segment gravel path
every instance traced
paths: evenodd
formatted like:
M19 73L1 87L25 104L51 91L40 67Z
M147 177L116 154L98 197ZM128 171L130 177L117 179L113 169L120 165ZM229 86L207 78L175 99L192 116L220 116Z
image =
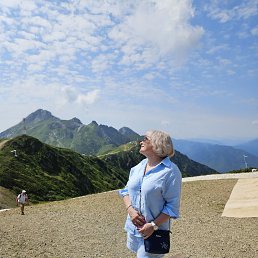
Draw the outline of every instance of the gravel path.
M25 207L25 216L20 216L18 208L5 211L0 213L0 258L29 258L33 257L46 258L79 258L83 257L130 258L136 257L130 253L125 246L126 238L123 228L126 214L123 204L116 191L113 191L69 200ZM258 258L258 218L231 218L221 217L223 210L237 179L226 179L224 180L204 180L187 182L183 182L181 218L173 222L172 231L172 248L170 254L166 258L179 254L183 257L214 258Z

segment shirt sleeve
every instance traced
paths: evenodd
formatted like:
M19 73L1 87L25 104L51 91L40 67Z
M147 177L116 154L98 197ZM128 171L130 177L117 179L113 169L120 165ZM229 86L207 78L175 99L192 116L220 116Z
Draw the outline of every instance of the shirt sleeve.
M162 213L166 214L175 219L180 217L180 204L181 194L182 176L180 170L177 168L173 168L174 172L173 170L169 175L164 184L163 192L163 196L165 200L165 204Z
M120 197L124 198L123 197L129 194L128 191L127 184L124 188L119 190L118 193L120 196Z
M136 172L134 171L138 171L139 167L141 167L144 162L146 162L146 159L143 160L138 164L134 167L132 167L129 174L129 178L127 183L125 187L124 188L119 190L118 193L122 198L127 195L129 194L128 187L128 183L130 179L133 175Z
M124 198L123 197L129 194L128 189L128 182L127 182L126 186L122 189L119 190L118 193L120 196L120 197ZM132 170L131 168L129 175L129 179L127 180L129 181L132 171Z

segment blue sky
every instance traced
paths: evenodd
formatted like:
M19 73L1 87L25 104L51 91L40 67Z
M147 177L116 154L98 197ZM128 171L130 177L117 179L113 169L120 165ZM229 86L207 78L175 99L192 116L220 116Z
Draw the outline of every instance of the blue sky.
M0 132L18 123L25 117L39 108L49 110L53 115L63 119L79 118L85 125L94 120L101 124L112 126L118 129L126 125L142 135L147 129L158 129L166 131L173 137L180 139L198 138L241 141L258 137L258 0L206 0L162 0L120 1L116 0L91 1L1 0L0 7Z

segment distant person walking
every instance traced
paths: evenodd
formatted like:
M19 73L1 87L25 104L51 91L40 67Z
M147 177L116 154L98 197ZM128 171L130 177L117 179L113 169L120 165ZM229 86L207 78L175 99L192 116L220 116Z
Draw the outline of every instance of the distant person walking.
M171 138L168 134L160 131L148 131L140 143L140 152L147 158L131 169L128 182L124 189L120 189L119 193L123 199L128 214L125 226L127 233L127 247L136 254L138 258L162 258L165 254L159 254L146 252L144 243L144 239L149 238L157 229L165 230L169 230L170 226L170 218L178 219L180 204L182 177L179 169L170 159L174 154L174 150Z
M21 190L23 191L17 196L16 201L17 206L20 206L21 210L21 215L24 215L24 208L25 204L28 204L29 206L29 202L28 195L27 195L25 190Z

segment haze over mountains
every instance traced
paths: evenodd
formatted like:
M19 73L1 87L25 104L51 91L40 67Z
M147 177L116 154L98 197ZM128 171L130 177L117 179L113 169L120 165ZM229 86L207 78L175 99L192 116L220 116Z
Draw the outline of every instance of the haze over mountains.
M258 138L256 139L255 139L251 141L249 141L245 143L240 144L234 147L241 149L242 149L248 152L257 156L258 156Z
M85 125L77 118L73 118L69 120L62 120L52 115L49 111L45 110L39 109L28 116L18 124L0 133L0 138L11 138L25 133L38 139L43 142L54 146L68 148L82 154L93 155L103 154L131 141L139 140L141 136L126 126L118 130L112 127L105 125L99 125L96 121L92 121L89 125ZM249 167L258 167L258 139L235 147L216 144L195 142L191 141L174 139L175 149L186 155L191 159L208 166L220 172L225 172L245 168L244 155L247 156L246 161Z
M247 151L242 149L229 146L214 144L182 140L176 140L175 138L174 143L175 149L185 154L190 158L198 162L206 165L220 172L225 172L242 169L246 167L245 160L248 167L258 167L258 157L252 154Z

